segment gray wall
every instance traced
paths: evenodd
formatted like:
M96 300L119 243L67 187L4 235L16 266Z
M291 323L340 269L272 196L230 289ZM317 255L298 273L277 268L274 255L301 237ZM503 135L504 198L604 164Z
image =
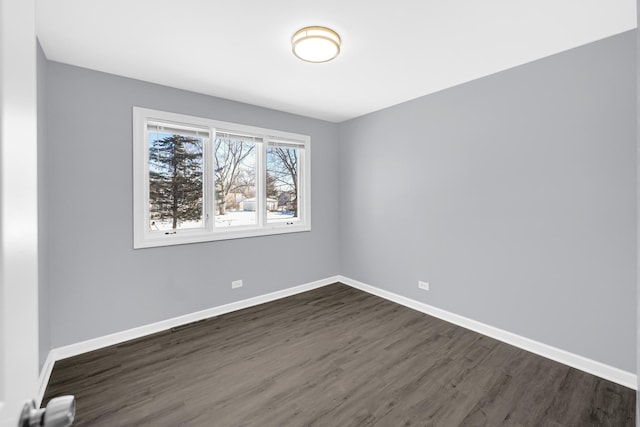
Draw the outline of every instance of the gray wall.
M47 115L47 188L49 203L45 226L49 231L49 273L51 345L57 347L235 301L326 278L338 274L338 172L337 125L330 123L51 62L48 66L46 89ZM312 158L312 232L136 250L132 249L132 106L139 106L310 135ZM244 279L244 288L231 290L231 280Z
M346 276L634 373L636 362L636 178L635 35L632 31L345 122L339 126L340 154L341 274ZM417 280L430 281L432 290L427 292L417 289Z
M37 51L37 97L38 167L38 279L39 284L38 293L39 337L39 359L41 368L51 347L49 323L49 273L48 268L49 264L48 253L49 248L47 218L48 214L47 181L46 107L46 79L48 62L38 42Z

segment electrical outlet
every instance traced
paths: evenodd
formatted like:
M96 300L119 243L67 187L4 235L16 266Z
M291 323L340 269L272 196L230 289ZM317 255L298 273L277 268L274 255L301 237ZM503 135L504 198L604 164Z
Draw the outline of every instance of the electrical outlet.
M428 291L430 288L429 289L429 284L428 282L418 281L418 288Z
M241 280L235 280L237 281L232 281L232 289L234 289L239 288L243 286L243 281Z

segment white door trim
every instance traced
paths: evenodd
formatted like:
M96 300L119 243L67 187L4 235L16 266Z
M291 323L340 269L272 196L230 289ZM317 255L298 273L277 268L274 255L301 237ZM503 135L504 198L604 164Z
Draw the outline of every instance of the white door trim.
M0 379L0 425L17 425L22 405L29 399L34 398L37 390L38 371L38 236L37 99L35 13L35 0L0 0Z

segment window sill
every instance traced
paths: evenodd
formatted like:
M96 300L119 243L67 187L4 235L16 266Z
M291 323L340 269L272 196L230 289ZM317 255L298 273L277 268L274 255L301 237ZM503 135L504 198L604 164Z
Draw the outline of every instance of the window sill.
M310 231L312 226L304 224L294 224L292 225L278 225L271 227L244 229L219 231L213 232L197 230L190 230L178 231L174 234L165 235L163 234L156 234L148 236L141 236L138 238L134 238L134 249L138 249L197 243L244 238L293 233Z

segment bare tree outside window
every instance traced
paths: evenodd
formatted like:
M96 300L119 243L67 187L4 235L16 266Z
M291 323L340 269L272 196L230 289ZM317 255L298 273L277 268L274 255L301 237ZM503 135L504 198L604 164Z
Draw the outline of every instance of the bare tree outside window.
M217 135L215 141L215 149L214 153L215 163L216 224L224 226L256 224L257 220L255 209L243 214L244 209L239 209L245 200L256 197L256 143L232 136Z
M298 218L298 149L296 148L273 146L268 146L266 163L267 169L267 176L266 180L267 190L267 198L277 201L275 212L268 212L267 216L270 220L282 218Z

